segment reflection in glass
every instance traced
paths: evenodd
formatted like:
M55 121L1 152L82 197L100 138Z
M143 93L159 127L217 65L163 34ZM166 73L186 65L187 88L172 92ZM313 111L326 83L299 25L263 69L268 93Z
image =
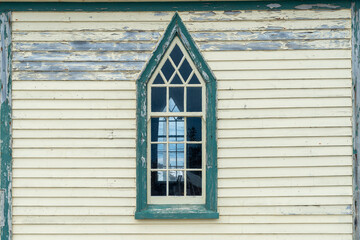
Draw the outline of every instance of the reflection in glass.
M184 88L182 87L170 87L169 90L169 111L172 112L183 112L184 110Z
M202 110L202 88L200 87L187 87L187 111L190 112L201 112Z
M151 141L154 142L166 142L166 132L167 128L166 123L166 118L162 117L158 118L151 118Z
M167 60L166 61L162 68L161 69L161 70L165 77L167 81L168 81L174 72L175 69L174 68L170 62L171 61Z
M183 84L180 78L177 73L176 73L174 77L171 82L171 84Z
M182 117L169 117L169 128L168 132L169 136L169 140L170 142L179 141L184 141L184 118Z
M174 169L174 168L179 169L179 168L182 169L184 168L184 144L169 144L169 168Z
M200 171L188 171L186 172L187 176L186 175L187 183L187 196L201 196L202 194L202 172Z
M184 80L186 82L188 78L192 71L192 69L188 61L185 59L182 64L180 68L179 69L180 73Z
M166 196L166 172L164 171L153 171L155 172L151 172L151 196Z
M200 84L200 82L197 77L195 73L194 72L193 77L192 75L190 82L189 80L189 84Z
M169 195L172 196L183 196L184 194L184 172L182 171L169 171Z
M187 141L201 141L202 137L202 127L201 129L202 122L201 117L188 117L187 120Z
M153 83L154 84L164 84L164 82L160 74L158 74Z
M183 54L179 46L177 45L176 44L172 51L170 55L171 59L172 59L176 66L178 66L183 56Z
M166 168L166 152L167 152L166 148L166 144L151 144L151 168L154 169L162 169Z
M164 87L152 87L151 90L151 111L154 112L165 112L166 110L166 88Z
M202 165L202 145L200 144L187 144L187 168L196 169L201 169Z

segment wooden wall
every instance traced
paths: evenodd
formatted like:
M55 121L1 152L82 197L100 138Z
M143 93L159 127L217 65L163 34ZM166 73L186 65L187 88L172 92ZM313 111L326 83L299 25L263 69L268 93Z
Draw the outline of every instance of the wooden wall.
M219 181L218 198L220 218L216 220L135 220L135 166L136 106L135 82L174 13L170 12L104 12L100 13L68 12L14 12L12 16L13 82L13 224L14 240L131 239L162 239L283 240L352 240L352 189L351 22L350 10L322 11L302 10L279 11L209 12L179 12L181 17L218 80L218 153Z

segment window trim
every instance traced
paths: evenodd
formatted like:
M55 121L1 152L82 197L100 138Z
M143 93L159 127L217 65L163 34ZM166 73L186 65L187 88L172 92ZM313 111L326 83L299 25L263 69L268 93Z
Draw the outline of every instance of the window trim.
M136 175L136 206L135 219L203 219L218 218L217 205L217 152L216 129L216 79L206 63L178 14L175 13L163 36L141 75L137 82L137 138ZM160 204L152 205L147 203L147 133L147 100L147 84L163 57L166 51L176 36L179 38L196 67L205 83L206 101L206 187L205 204L160 205Z

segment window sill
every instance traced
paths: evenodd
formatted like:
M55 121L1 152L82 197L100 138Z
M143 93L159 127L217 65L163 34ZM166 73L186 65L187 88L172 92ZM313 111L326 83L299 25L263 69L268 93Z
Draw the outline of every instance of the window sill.
M219 213L212 210L206 209L205 205L148 205L146 209L139 211L135 211L135 219L219 219Z

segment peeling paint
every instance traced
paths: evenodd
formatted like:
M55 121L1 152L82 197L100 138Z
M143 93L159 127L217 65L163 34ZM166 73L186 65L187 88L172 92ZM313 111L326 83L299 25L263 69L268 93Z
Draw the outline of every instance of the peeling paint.
M278 8L282 7L281 6L281 4L275 3L271 4L265 5L271 9Z
M295 6L296 9L303 10L307 10L316 8L320 8L335 9L340 8L340 6L329 4L303 4L301 5Z

